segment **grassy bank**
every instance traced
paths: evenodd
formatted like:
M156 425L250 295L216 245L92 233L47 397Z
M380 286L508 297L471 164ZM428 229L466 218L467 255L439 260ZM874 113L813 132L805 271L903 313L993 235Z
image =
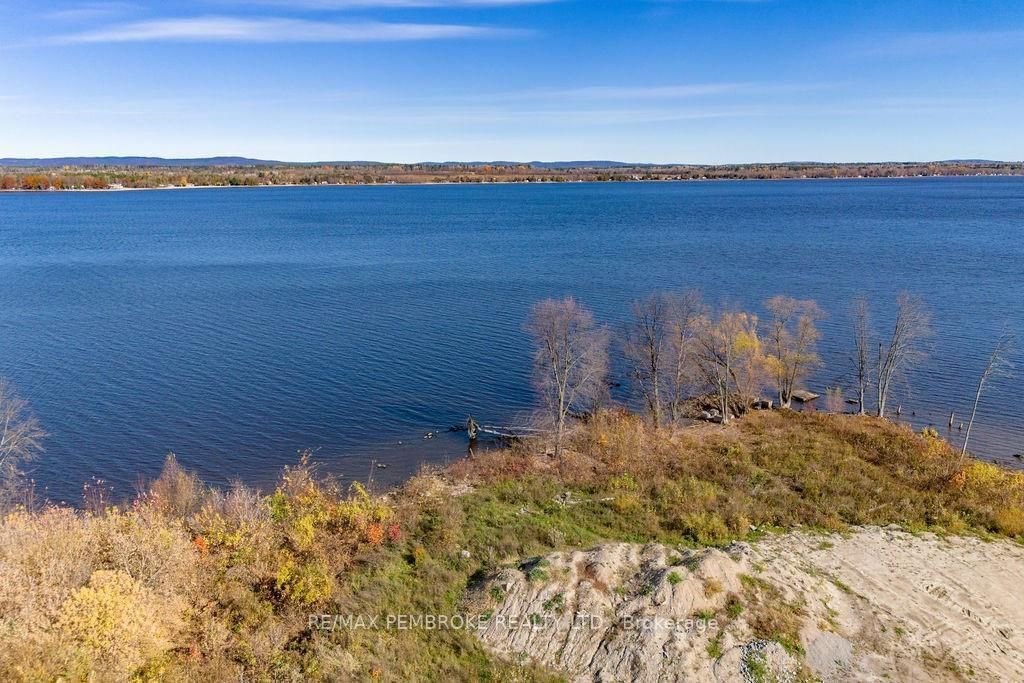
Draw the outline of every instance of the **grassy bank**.
M526 444L459 463L442 473L424 473L385 498L319 480L308 464L289 469L269 497L241 487L213 492L174 464L129 508L86 512L57 508L9 513L0 528L1 673L5 680L76 679L126 679L385 680L544 680L544 672L492 658L467 631L370 628L309 628L310 614L375 616L461 613L465 588L493 569L555 549L585 546L606 540L659 541L672 545L718 545L797 525L840 530L849 525L897 523L911 530L1019 536L1024 534L1024 475L960 457L942 441L871 417L755 412L731 425L655 431L637 416L605 413L575 431L561 467L537 444Z

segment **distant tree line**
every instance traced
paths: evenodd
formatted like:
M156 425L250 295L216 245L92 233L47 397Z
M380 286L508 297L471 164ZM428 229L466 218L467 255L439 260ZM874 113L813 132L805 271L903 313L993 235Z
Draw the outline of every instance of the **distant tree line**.
M590 182L828 178L882 178L924 176L1024 175L1024 163L996 162L940 162L935 163L798 164L697 165L594 168L583 167L555 168L516 164L389 164L162 167L119 167L115 166L43 168L0 168L0 190L51 190L209 186L318 185L447 183Z

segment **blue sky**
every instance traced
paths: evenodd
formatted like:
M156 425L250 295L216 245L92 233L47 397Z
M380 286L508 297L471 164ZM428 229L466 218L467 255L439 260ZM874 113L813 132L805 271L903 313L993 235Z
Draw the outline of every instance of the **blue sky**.
M0 157L129 154L176 156L242 155L295 161L372 159L384 161L614 159L630 161L716 163L797 160L851 161L965 158L1024 159L1024 2L1014 0L184 0L157 2L152 0L35 2L0 0Z

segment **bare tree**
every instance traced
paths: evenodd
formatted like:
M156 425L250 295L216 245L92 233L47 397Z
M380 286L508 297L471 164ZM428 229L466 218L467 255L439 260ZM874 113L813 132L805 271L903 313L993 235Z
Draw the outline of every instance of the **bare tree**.
M606 329L595 324L592 313L570 297L560 300L547 299L534 305L525 328L535 341L534 370L536 386L546 405L555 430L555 453L561 462L564 433L569 416L574 412L590 408L604 390L608 366L608 335Z
M799 300L786 296L776 296L766 301L766 307L772 316L768 324L767 342L769 349L769 367L775 382L780 406L787 408L791 407L792 394L810 371L821 362L815 350L820 334L815 324L824 318L824 313L815 301L809 300Z
M668 404L671 422L676 422L681 416L685 400L689 397L697 376L696 357L697 344L696 339L697 323L707 313L700 292L696 290L688 290L672 297L673 310L669 344L670 367L669 371Z
M0 495L10 497L15 493L22 474L22 466L39 455L43 451L42 442L46 435L36 417L32 414L26 401L20 397L11 385L0 377Z
M872 368L871 352L872 340L869 303L866 298L859 297L854 300L851 309L853 324L854 347L853 362L857 386L857 395L859 414L866 415L866 396L871 380Z
M887 398L893 381L897 374L922 359L925 355L920 343L931 334L931 316L922 300L918 297L902 291L897 297L897 308L892 335L886 348L881 342L878 348L878 361L876 369L877 413L878 417L884 417Z
M747 313L730 311L721 313L717 321L705 315L697 323L697 362L702 374L715 393L723 423L729 423L734 403L744 408L758 384L763 361L757 330L757 318Z
M1015 344L1015 339L1011 332L1004 332L998 339L980 376L977 387L975 399L970 419L967 427L961 453L961 462L967 453L968 443L983 390L989 380L998 377L1006 377L1012 374L1013 366L1009 359Z
M627 328L623 350L631 368L636 390L640 395L655 426L661 426L663 420L665 397L669 392L671 357L671 347L673 328L674 303L670 294L658 293L632 304L632 321Z

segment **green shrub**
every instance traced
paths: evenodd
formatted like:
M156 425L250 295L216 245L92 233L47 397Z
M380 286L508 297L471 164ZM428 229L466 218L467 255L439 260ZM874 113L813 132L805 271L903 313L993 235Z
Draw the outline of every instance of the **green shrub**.
M282 564L278 570L276 578L276 588L288 599L300 605L308 606L323 602L330 598L333 590L333 581L325 566L319 561L308 561L300 564L292 558L288 558Z

